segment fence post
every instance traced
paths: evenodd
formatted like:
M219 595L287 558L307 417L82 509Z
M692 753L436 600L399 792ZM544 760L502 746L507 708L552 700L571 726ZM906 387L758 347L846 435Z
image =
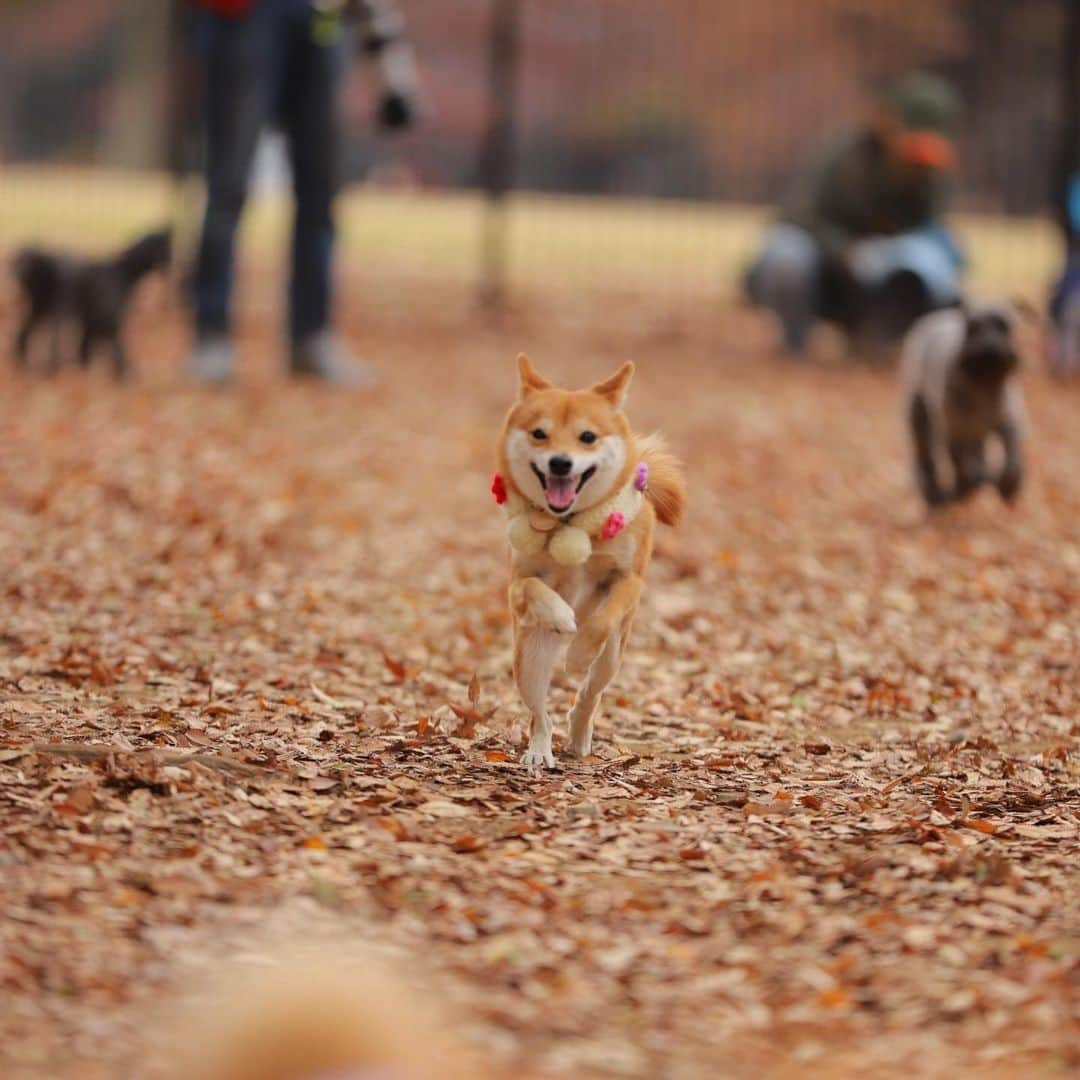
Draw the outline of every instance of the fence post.
M1058 166L1055 182L1055 200L1063 233L1064 246L1068 255L1080 254L1080 166L1080 0L1061 0L1065 23L1062 44L1060 139Z
M513 185L516 132L516 104L520 35L520 0L492 0L493 5L489 55L489 123L483 151L482 180L486 196L482 249L480 303L491 308L499 308L505 297L508 257L508 215L507 196Z

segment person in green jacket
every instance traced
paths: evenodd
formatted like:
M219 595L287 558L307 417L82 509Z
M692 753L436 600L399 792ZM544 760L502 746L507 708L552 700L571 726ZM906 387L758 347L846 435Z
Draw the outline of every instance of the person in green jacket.
M834 139L800 175L779 216L766 235L762 253L749 272L747 284L751 301L772 311L779 322L783 346L791 355L804 353L812 326L820 319L839 323L858 341L866 337L895 338L922 312L957 301L962 256L942 222L949 201L956 155L952 139L961 116L959 98L945 81L926 73L911 74L878 98L865 124Z

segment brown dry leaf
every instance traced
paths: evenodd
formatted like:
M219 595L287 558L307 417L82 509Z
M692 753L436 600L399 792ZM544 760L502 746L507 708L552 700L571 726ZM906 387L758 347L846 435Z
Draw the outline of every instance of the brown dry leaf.
M475 736L476 728L479 723L486 723L497 712L497 707L484 712L480 711L473 705L463 707L450 703L449 707L460 722L454 733L457 737L466 738L471 738Z
M768 364L769 329L756 314L680 296L678 316L642 296L596 306L584 291L546 297L541 259L500 324L459 313L460 289L434 276L419 291L357 262L343 317L393 375L370 400L280 380L267 320L242 318L237 330L253 379L215 398L169 391L187 340L159 318L129 326L139 376L122 390L75 368L47 381L0 364L0 492L4 501L0 641L0 890L0 1073L68 1080L156 1071L161 1051L144 1019L187 974L251 952L253 926L309 941L321 913L407 966L417 956L468 1021L459 1027L501 1077L788 1076L987 1075L988 1080L1067 1069L1080 1058L1071 1018L1078 1015L1080 643L1080 433L1073 395L1029 367L1031 483L1010 515L992 490L928 518L911 486L895 381L860 368ZM598 712L592 757L572 757L564 723L578 684L558 665L550 698L557 768L532 777L519 763L528 717L513 684L503 519L485 495L493 438L513 391L512 357L527 337L545 343L542 371L588 383L636 352L648 359L648 378L632 388L627 410L638 430L665 428L690 472L690 509L679 533L662 530L624 662ZM898 40L939 51L942 21L919 4L890 16ZM595 66L604 27L580 5L574 33L549 46ZM762 11L698 24L705 37L758 26L771 43L782 20ZM802 19L788 34L791 57L826 56ZM630 36L663 46L664 20L625 19ZM417 5L421 41L432 41L438 5ZM269 284L257 259L250 283L256 306ZM623 91L654 69L622 64ZM1029 26L1024 54L1053 51ZM0 332L10 335L12 309L0 304ZM439 394L417 394L437 367ZM749 105L764 117L774 94Z
M54 808L62 814L69 816L80 816L88 813L94 809L95 799L93 788L88 785L72 790L65 798L54 804Z
M485 846L483 841L474 835L468 834L456 838L451 842L450 846L453 851L460 854L476 852Z
M400 682L404 681L408 675L408 671L405 664L393 658L384 651L382 655L386 669Z
M993 835L998 832L997 826L992 822L987 820L972 818L967 818L961 820L958 824L963 827L969 828L986 834Z
M408 830L403 822L395 818L384 817L377 820L377 824L380 828L391 834L395 840L401 841L407 839L409 835Z
M845 1008L852 1004L852 999L849 993L843 987L835 986L824 990L818 996L818 1003L830 1009Z

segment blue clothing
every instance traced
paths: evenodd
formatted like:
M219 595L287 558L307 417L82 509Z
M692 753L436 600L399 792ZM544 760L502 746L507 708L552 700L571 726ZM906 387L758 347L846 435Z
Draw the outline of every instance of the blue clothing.
M860 284L873 288L882 285L895 273L905 271L913 273L922 283L933 306L940 307L955 303L959 298L959 273L965 264L963 254L951 234L942 225L933 225L897 235L869 238L855 242L849 256L854 273Z
M1050 303L1051 325L1048 330L1046 341L1049 364L1052 373L1060 376L1080 374L1080 257L1074 256L1068 259L1060 277L1053 286Z
M829 263L824 248L810 231L796 224L781 221L768 230L761 255L751 269L748 281L751 300L772 311L779 321L784 348L795 355L805 351L812 326L822 316ZM905 272L915 277L922 286L930 309L954 304L960 297L959 276L964 264L963 256L949 231L939 224L896 235L870 237L851 243L844 259L844 275L864 297L887 287L891 279Z
M1050 314L1055 323L1061 323L1067 302L1080 294L1080 258L1073 257L1068 259L1061 275L1053 286L1050 304Z
M789 353L799 354L805 351L812 326L816 320L820 305L821 279L824 256L815 238L801 226L787 223L779 223L769 228L760 258L751 271L751 298L774 313L779 321L784 347Z
M228 333L231 318L236 232L245 202L252 163L260 133L269 123L280 127L285 135L291 160L296 208L293 235L289 325L293 342L310 337L328 327L331 303L331 268L334 239L333 203L338 187L339 128L338 96L346 55L340 26L328 25L311 8L309 0L258 0L250 15L233 19L206 12L200 13L195 35L205 61L206 99L206 211L195 271L194 294L198 333Z

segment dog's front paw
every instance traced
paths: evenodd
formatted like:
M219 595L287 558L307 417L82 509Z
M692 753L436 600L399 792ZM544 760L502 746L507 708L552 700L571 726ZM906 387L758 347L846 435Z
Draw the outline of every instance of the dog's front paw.
M555 769L555 761L549 741L531 742L522 756L522 763L527 766L532 773L540 773L544 767L551 769Z
M536 625L544 629L554 631L561 634L574 634L577 629L576 619L573 608L555 592L551 591L549 595L533 601L530 610Z

